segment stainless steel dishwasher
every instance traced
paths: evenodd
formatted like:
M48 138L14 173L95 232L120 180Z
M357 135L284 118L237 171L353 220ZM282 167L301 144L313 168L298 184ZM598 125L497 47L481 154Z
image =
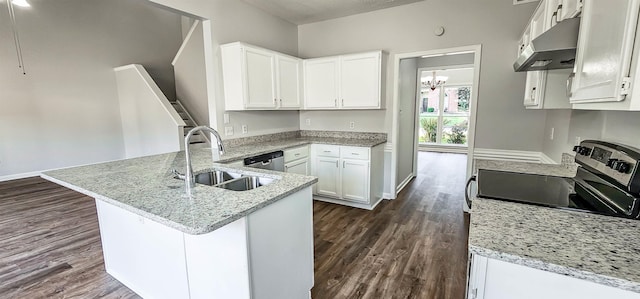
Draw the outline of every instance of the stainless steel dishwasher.
M274 152L268 153L244 159L244 165L250 167L279 171L284 172L284 156L283 151L276 151Z

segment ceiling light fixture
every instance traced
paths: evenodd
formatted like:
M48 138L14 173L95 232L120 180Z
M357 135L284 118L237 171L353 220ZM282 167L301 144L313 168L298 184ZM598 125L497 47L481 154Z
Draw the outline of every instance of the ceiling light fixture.
M22 7L31 7L31 5L26 1L28 0L11 0L12 4Z
M448 79L448 77L446 76L436 76L436 71L431 72L434 75L426 77L422 80L422 87L431 88L429 89L434 90L439 87L444 85Z

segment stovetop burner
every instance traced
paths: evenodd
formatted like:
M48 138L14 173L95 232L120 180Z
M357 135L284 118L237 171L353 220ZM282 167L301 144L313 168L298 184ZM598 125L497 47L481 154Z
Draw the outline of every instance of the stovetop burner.
M478 188L478 197L510 201L536 205L636 219L640 219L640 175L638 167L640 159L640 150L619 145L598 141L583 141L580 146L576 146L576 161L580 166L575 177L569 178L479 169L477 176Z

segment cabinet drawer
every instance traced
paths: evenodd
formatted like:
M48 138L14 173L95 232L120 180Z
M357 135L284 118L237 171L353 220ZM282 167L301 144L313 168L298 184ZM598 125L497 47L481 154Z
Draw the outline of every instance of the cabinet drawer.
M346 159L348 159L369 160L369 152L370 148L364 147L354 147L342 146L340 149L340 157Z
M340 157L340 147L335 145L314 145L315 149L315 153L317 156L330 157Z
M292 148L284 150L284 157L285 163L303 158L305 158L309 156L309 148L306 144L305 146L295 147L297 148Z

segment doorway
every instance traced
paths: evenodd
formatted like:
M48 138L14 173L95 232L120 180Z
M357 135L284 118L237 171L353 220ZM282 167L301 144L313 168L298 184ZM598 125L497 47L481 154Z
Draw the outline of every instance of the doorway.
M392 135L393 152L392 150L390 189L399 192L417 175L418 150L424 150L467 154L467 166L466 177L470 176L473 157L473 153L477 107L477 99L480 69L481 44L461 47L399 54L394 55L394 97Z

